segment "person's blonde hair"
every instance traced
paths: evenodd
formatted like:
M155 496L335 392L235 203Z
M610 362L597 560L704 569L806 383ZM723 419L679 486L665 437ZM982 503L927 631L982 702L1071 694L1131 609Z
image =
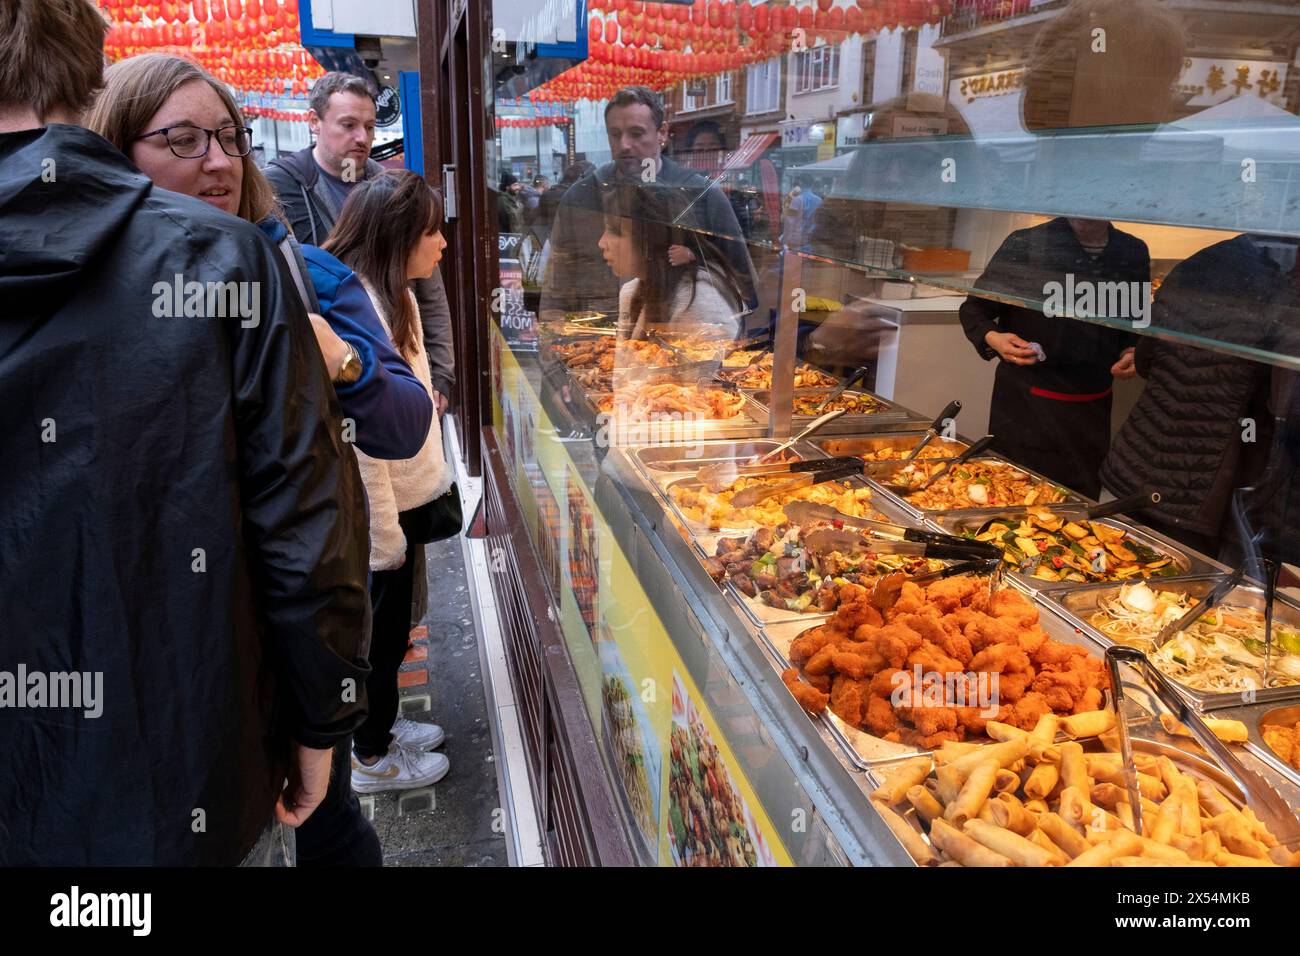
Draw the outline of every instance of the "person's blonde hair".
M105 71L103 88L86 117L86 126L103 137L129 157L132 144L141 133L148 132L146 125L182 85L196 80L207 83L217 94L237 124L243 126L247 124L228 88L196 63L180 57L164 54L147 54L118 61ZM280 211L271 185L257 165L251 153L242 158L243 174L242 189L238 217L255 224Z
M103 83L103 47L108 28L107 20L90 0L0 0L0 110L31 109L41 121L60 110L80 116Z

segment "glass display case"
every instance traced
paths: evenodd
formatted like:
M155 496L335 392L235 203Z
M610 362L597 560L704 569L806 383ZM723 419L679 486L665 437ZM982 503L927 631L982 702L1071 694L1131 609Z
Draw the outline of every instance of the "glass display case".
M1298 431L1300 183L1300 10L1295 5L1145 0L670 2L495 3L488 182L497 205L499 287L486 321L491 377L483 467L530 553L513 556L537 569L531 607L545 606L584 718L612 812L630 859L649 865L880 865L1137 860L1292 863L1300 849L1300 660ZM511 660L517 684L537 679L525 653ZM1128 827L1137 843L1097 835ZM1135 647L1152 665L1111 653ZM1208 726L1227 751L1196 736Z

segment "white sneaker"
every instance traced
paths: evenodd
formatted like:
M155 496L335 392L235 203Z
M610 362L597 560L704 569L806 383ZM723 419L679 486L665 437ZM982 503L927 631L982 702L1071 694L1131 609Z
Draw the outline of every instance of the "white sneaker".
M418 751L431 751L442 745L445 740L445 734L442 728L436 724L422 723L398 717L390 731L397 742L406 748Z
M425 753L408 749L394 742L386 755L370 766L363 765L354 754L352 760L352 787L356 793L373 793L392 790L417 789L431 785L442 779L449 771L449 760L443 754Z

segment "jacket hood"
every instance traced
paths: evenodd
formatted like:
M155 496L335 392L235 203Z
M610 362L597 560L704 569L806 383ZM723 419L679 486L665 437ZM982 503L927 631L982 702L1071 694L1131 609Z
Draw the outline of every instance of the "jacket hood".
M22 313L37 310L50 313L76 288L78 276L113 242L152 189L152 182L109 142L82 127L57 124L38 129L0 135L0 228L5 240L0 245L0 301Z

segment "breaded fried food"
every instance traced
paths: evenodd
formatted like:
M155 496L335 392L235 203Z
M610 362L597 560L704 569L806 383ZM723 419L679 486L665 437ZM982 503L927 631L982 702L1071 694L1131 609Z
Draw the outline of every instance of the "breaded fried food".
M829 700L829 696L800 681L798 668L788 668L781 673L782 680L800 705L811 714L818 715L824 712Z
M909 580L902 583L894 605L883 611L870 603L871 595L861 586L845 586L840 607L826 623L805 631L792 643L790 656L810 685L790 686L802 704L817 703L830 692L827 705L842 721L883 738L927 747L984 735L989 718L1031 732L1046 714L1069 715L1098 709L1109 680L1103 662L1081 647L1053 642L1039 626L1038 611L1019 592L1000 591L989 597L987 578L960 576L938 581L924 589ZM980 695L995 688L996 695L991 701ZM913 686L919 671L921 686Z

